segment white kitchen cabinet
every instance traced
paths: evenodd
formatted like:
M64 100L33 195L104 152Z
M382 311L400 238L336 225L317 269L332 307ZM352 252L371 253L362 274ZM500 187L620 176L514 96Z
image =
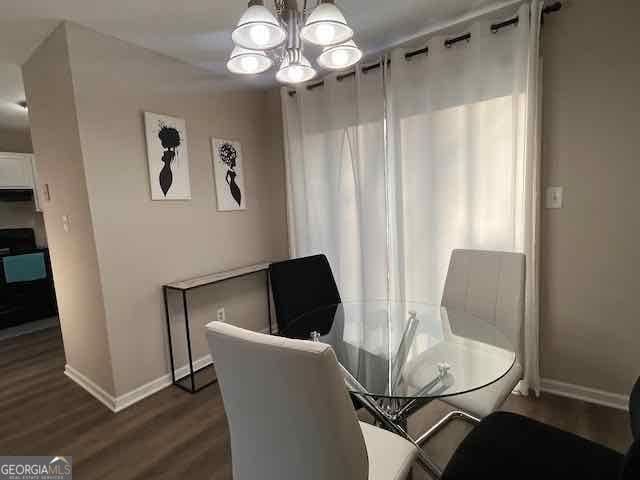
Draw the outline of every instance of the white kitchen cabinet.
M37 187L37 175L35 167L35 160L32 154L0 152L0 189L29 189L33 190L34 203L37 211L40 211L39 201Z

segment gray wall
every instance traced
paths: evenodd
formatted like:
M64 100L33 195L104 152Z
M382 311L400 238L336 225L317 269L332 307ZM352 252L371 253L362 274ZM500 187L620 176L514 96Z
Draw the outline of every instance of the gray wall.
M640 189L638 183L640 176L640 60L637 50L640 40L637 22L640 17L640 2L624 0L580 0L571 2L569 8L546 18L544 30L544 105L543 180L545 185L562 185L565 190L564 209L543 211L542 240L542 373L543 377L626 395L640 372L640 303L636 297L640 290L638 240L640 236Z
M277 93L220 92L206 72L71 24L68 28L71 69L67 58L65 29L57 30L24 67L40 181L52 184L53 199L45 213L59 296L68 361L110 392L122 394L169 371L159 285L175 279L287 255L280 114ZM542 221L542 375L549 378L626 395L640 368L640 307L635 298L640 257L634 254L640 223L636 210L640 197L636 183L640 175L638 123L640 68L635 51L640 35L632 19L640 16L640 4L623 0L608 1L606 10L598 0L579 0L559 14L547 17L545 26L543 184L565 186L565 204L562 210L544 210ZM183 117L187 120L193 199L189 202L154 202L150 200L142 115L145 110ZM212 317L217 304L226 306L229 321L256 329L265 328L263 281L249 278L198 292L193 298L196 356L206 353L201 326ZM239 213L216 212L209 136L240 138L245 154L249 210ZM62 214L72 215L72 231L65 235L60 220Z
M88 197L83 200L90 208L96 251L92 274L99 272L113 373L113 394L120 395L168 373L168 355L161 285L176 280L286 256L288 250L286 233L281 118L278 92L242 92L221 90L211 74L180 62L73 24L66 24L59 34L66 33L78 130L75 141L80 143ZM186 119L192 196L191 201L151 201L150 194L143 117L145 111L168 114ZM208 354L202 326L215 318L215 308L225 306L228 322L257 330L267 328L266 297L264 275L194 292L192 299L192 333L196 359ZM211 136L241 140L243 148L247 210L242 212L217 212L210 141ZM46 146L33 121L33 134L38 164ZM60 212L53 216L46 206L47 226L59 223ZM174 338L179 350L184 348L184 336ZM179 311L176 304L176 326L182 334ZM41 176L40 183L47 182L47 175ZM33 79L25 67L25 78ZM48 114L48 123L56 119Z
M82 153L79 138L75 105L68 54L66 31L63 25L54 32L35 52L23 67L23 75L30 113L32 135L40 184L49 183L52 201L42 204L50 252L67 363L109 393L115 392L107 333L106 318L87 191ZM64 214L71 218L70 232L64 231L61 219Z
M27 153L33 153L33 150L30 133L29 129L17 129L0 127L0 152Z

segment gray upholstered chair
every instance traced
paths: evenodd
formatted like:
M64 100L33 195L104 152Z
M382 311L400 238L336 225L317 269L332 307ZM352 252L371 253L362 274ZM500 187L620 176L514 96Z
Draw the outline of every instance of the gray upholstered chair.
M230 428L234 480L354 480L401 479L408 473L417 454L416 446L399 436L358 421L334 353L330 346L322 343L271 336L253 332L218 322L211 322L205 328L218 379Z
M516 363L504 377L491 385L467 394L453 396L446 399L447 403L463 411L482 418L499 408L516 386L522 377L522 333L524 320L525 272L525 255L518 253L471 250L453 250L451 257L441 304L447 308L465 311L493 324L509 339L516 350Z

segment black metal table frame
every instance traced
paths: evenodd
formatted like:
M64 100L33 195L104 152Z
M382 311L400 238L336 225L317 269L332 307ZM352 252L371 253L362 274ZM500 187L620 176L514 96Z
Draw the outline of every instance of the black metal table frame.
M207 387L217 382L217 378L196 388L195 374L206 368L210 367L213 363L206 365L194 370L190 328L189 323L188 297L187 293L192 290L212 285L218 283L259 273L265 271L266 281L267 301L269 332L271 335L272 331L271 300L270 295L270 282L268 266L264 268L248 272L233 276L223 278L185 288L180 288L169 285L163 285L163 294L168 338L171 368L172 383L182 389L190 393L194 394ZM177 291L182 293L182 300L185 322L186 339L188 356L189 373L176 379L175 363L173 349L173 343L171 329L171 318L169 313L168 296L169 290ZM189 375L191 388L184 385L180 382Z

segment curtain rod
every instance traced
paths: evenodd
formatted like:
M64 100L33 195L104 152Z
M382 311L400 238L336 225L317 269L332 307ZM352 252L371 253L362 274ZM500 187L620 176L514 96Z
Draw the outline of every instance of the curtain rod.
M497 33L502 29L519 23L519 17L515 17L505 21L492 24L490 27L492 33ZM460 42L470 41L472 36L470 32L466 34L451 38L445 40L444 45L447 49ZM542 13L546 15L558 12L562 9L563 5L560 0L543 8ZM408 52L404 56L406 60L419 55L424 54L428 54L429 50L428 46L423 48ZM336 76L337 81L341 81L345 79L356 75L356 70L341 74ZM376 63L361 67L362 74L381 66L381 62ZM324 81L322 80L306 86L307 90L312 90L324 85ZM296 93L295 89L288 92L289 96L294 96ZM389 64L390 60L386 62Z

